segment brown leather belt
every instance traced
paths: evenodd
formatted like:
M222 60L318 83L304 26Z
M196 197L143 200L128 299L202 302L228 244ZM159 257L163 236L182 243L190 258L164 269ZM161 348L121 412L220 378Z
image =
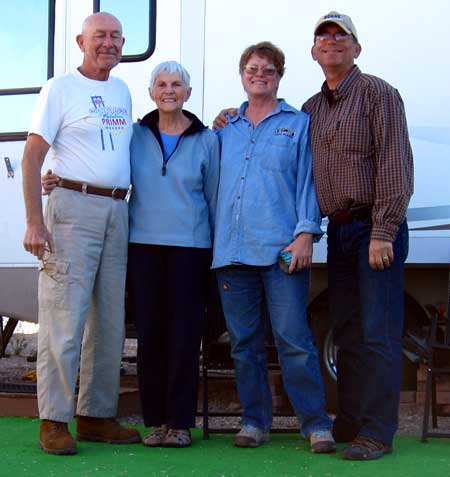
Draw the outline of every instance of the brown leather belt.
M352 223L355 220L361 220L366 219L371 217L372 211L372 205L358 205L345 210L339 210L328 216L329 221L333 224L338 225L343 225Z
M127 197L128 189L116 188L107 188L91 185L87 183L83 182L75 181L68 179L60 178L56 186L76 191L83 193L108 197L119 200L123 200Z

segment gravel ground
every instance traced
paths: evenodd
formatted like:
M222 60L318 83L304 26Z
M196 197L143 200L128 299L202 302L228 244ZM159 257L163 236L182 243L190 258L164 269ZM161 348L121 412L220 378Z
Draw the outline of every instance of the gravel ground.
M0 383L7 383L22 384L27 382L22 379L26 374L35 370L35 362L28 362L26 358L36 356L36 334L29 335L17 333L13 335L7 350L8 357L0 358ZM239 412L239 405L234 391L229 385L224 393L221 381L213 381L210 387L210 404L213 409ZM416 405L401 406L399 420L399 435L420 435L422 423L422 406ZM240 421L238 417L230 417L210 417L210 428L239 428ZM290 428L297 429L297 423L294 417L274 417L274 427ZM135 357L136 340L126 340L124 356ZM124 362L122 372L131 379L135 373L135 364ZM124 421L133 424L142 424L142 418L138 416L129 416ZM441 418L442 428L450 430L450 418ZM203 418L198 417L196 426L201 427Z

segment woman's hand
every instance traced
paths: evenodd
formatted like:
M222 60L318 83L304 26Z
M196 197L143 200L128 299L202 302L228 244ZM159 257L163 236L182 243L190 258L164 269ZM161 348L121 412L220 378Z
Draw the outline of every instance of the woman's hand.
M53 174L52 170L50 169L48 170L47 170L46 174L42 176L41 181L42 188L43 190L42 195L49 195L57 185L60 179L57 175Z
M301 270L305 268L309 268L311 266L313 249L312 243L313 235L310 233L304 233L299 234L295 240L287 247L282 251L287 251L291 252L291 262L289 268L289 273L292 273L297 270Z
M213 129L217 130L221 129L227 125L228 121L226 115L228 115L232 117L236 115L237 113L237 109L235 108L222 109L218 116L214 119L213 124Z

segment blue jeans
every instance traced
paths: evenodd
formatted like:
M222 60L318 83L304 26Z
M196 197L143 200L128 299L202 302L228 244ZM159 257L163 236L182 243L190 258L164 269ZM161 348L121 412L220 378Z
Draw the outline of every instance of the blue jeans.
M328 261L330 310L333 322L334 341L338 348L337 360L338 382L338 414L334 425L342 430L353 428L355 433L390 445L398 425L398 410L401 385L402 365L403 297L403 279L404 263L408 250L408 231L406 220L401 226L393 244L394 260L390 267L382 271L373 270L368 264L368 252L372 225L370 220L363 220L344 225L328 225Z
M307 320L306 310L309 282L309 270L288 275L277 264L269 266L228 266L216 270L224 313L230 337L232 354L235 364L237 387L243 410L243 425L253 425L267 432L272 426L272 398L269 385L265 346L266 329L263 313L263 299L266 302L283 377L284 386L299 420L303 435L307 436L313 431L331 429L331 421L325 411L324 393L317 352Z

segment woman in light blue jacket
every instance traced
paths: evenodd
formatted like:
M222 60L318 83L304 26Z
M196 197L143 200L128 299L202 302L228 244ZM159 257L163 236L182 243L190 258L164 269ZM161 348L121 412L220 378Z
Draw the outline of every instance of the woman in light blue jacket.
M137 365L144 424L155 428L144 440L144 444L150 446L185 447L191 445L190 427L194 427L197 402L199 352L205 314L207 279L211 262L211 249L219 176L219 143L215 134L204 126L197 117L182 108L191 93L189 73L179 64L172 61L159 64L152 73L149 92L157 108L135 124L131 146L132 192L129 211L130 230L127 284L129 305L136 319L138 342Z

